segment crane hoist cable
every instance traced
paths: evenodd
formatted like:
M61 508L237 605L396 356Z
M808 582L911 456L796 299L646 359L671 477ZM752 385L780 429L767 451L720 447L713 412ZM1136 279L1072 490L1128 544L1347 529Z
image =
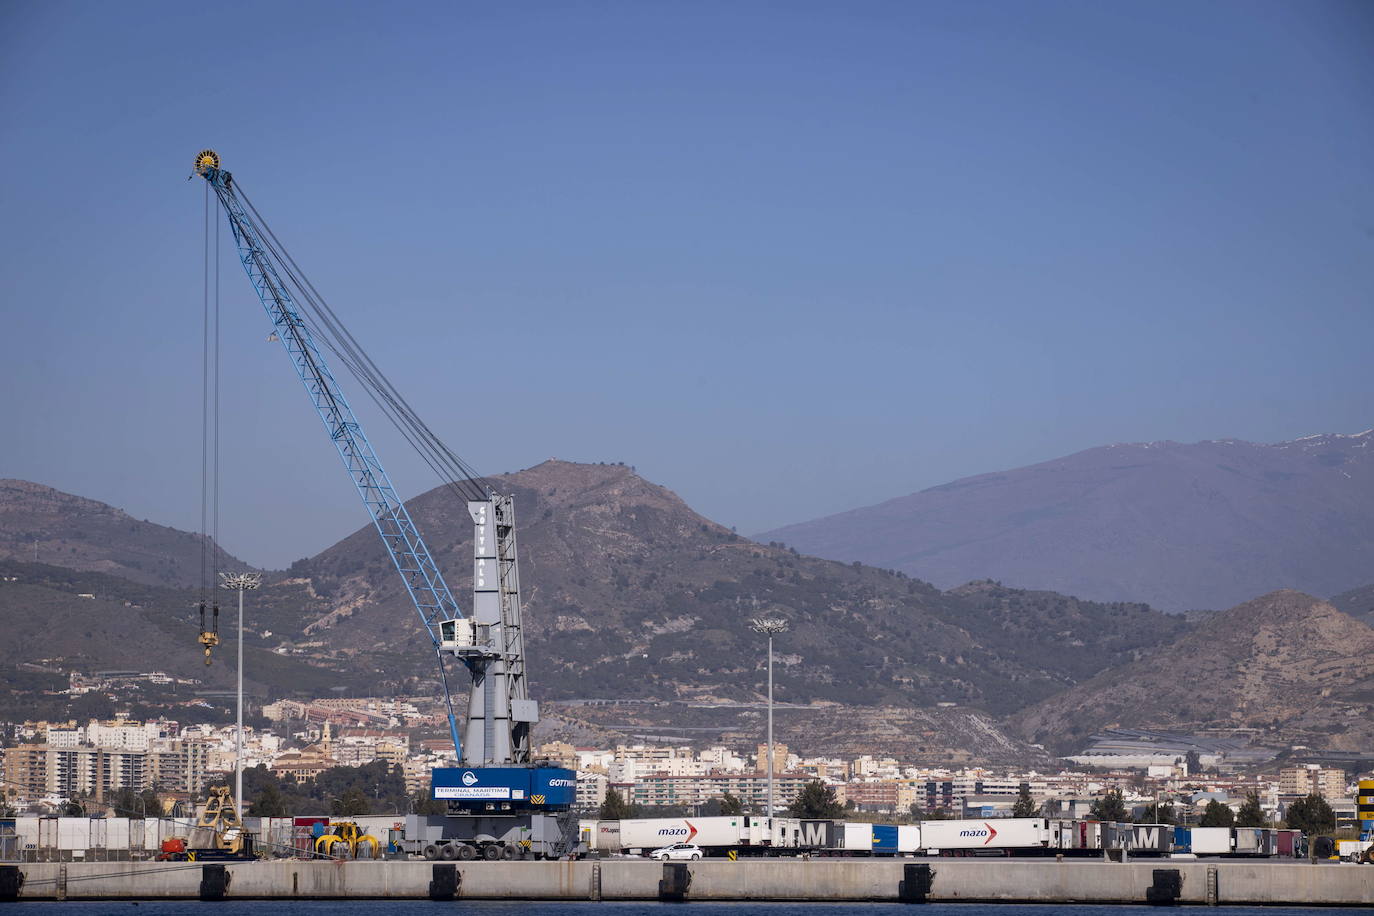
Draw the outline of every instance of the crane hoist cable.
M200 543L201 551L199 605L200 634L197 641L204 647L205 665L211 664L212 649L219 644L218 628L219 608L214 585L217 579L219 564L219 367L220 346L219 339L219 220L212 217L209 191L207 187L204 211L202 376L201 508ZM211 242L210 224L214 221L214 246ZM216 197L215 206L217 211L220 203ZM212 293L212 257L213 261L213 298ZM207 608L211 614L207 623Z
M435 473L441 482L462 499L487 499L494 488L435 434L361 346L282 244L243 189L241 182L235 180L234 191L261 231L261 242L278 267L284 281L292 286L292 297L303 310L302 317L312 334L341 361L399 433Z

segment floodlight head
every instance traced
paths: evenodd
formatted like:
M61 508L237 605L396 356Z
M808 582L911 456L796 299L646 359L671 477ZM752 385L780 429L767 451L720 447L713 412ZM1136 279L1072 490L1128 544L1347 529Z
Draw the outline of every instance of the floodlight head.
M790 625L786 619L778 617L757 617L751 619L750 624L752 630L772 636L788 631Z
M220 573L221 582L219 587L229 590L245 591L259 588L261 583L261 575L252 573L230 574Z

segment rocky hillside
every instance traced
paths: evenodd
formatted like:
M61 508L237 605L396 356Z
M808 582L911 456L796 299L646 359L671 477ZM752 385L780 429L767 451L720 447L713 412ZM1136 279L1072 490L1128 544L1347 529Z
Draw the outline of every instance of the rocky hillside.
M777 696L792 707L779 715L779 735L797 747L823 746L891 753L931 762L1034 760L1041 753L1002 731L994 719L1095 675L1104 665L1123 664L1187 628L1185 621L1139 605L1101 604L979 581L946 593L898 573L797 555L790 549L753 543L692 512L676 495L621 466L548 462L496 482L516 497L534 688L550 713L549 728L576 733L746 741L756 734L764 685L763 644L747 623L755 614L785 615L793 629L778 641ZM102 668L157 669L219 686L229 667L203 668L194 638L196 593L83 570L101 546L106 558L137 558L149 530L101 505L55 493L42 499L74 509L70 518L54 511L48 531L95 531L95 520L125 519L103 539L82 539L80 551L55 554L76 569L0 559L0 626L14 637L0 648L0 676L12 705L51 701L52 679ZM251 692L316 695L339 687L388 694L433 694L435 677L416 616L371 526L267 581L250 599L247 634ZM471 521L447 490L437 489L408 504L461 600L468 603ZM642 701L629 707L579 703L579 698ZM117 572L138 578L140 566L115 562ZM169 544L195 540L171 531ZM42 672L24 668L38 658Z
M71 672L86 675L102 670L157 671L198 682L179 691L187 699L197 689L232 688L233 617L225 601L220 630L224 642L211 666L205 666L198 641L199 619L194 592L142 585L120 577L0 559L0 720L60 713L54 704L60 701L48 691L66 689ZM369 682L344 666L318 665L305 655L282 655L267 648L280 642L261 622L269 612L255 607L246 636L245 667L249 694L324 692L339 684L355 689ZM159 688L162 700L179 690L174 687ZM130 703L135 697L118 697Z
M22 480L0 479L0 559L34 562L120 576L145 584L192 588L199 583L201 566L201 540L197 535L134 518L109 505ZM221 568L245 569L245 564L218 550Z
M1327 596L1367 583L1374 561L1374 430L1356 435L1322 435L1267 446L1233 440L1184 444L1169 442L1101 447L1025 468L967 478L880 504L760 534L758 541L781 541L809 554L897 569L945 588L982 577L1096 599L1141 601L1165 610L1220 609L1277 588L1292 588Z
M1225 729L1259 736L1261 743L1294 744L1341 750L1368 748L1374 739L1374 630L1318 598L1283 589L1213 615L1167 645L1158 647L1134 663L1107 669L1095 677L1014 716L1014 726L1026 738L1060 750L1075 750L1089 734L1108 726L1139 726L1186 732Z
M621 466L549 461L496 483L515 496L526 594L528 643L540 696L551 698L606 697L739 700L757 698L762 688L762 642L747 624L756 614L785 615L793 630L779 641L778 696L784 700L862 705L958 703L1004 714L1092 676L1182 632L1185 622L1140 605L1108 605L982 583L946 593L898 573L802 556L788 549L751 542L694 513L676 495ZM321 652L371 659L394 650L398 666L422 658L416 617L374 531L367 527L291 570L279 587L307 588L331 609L304 627ZM464 508L440 488L412 500L409 507L463 602L470 584L471 524Z

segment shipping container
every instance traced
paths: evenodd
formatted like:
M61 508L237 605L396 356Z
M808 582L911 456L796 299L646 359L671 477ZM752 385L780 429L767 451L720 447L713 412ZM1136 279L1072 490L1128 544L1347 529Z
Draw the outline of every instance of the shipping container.
M90 848L91 830L91 819L74 817L53 818L57 822L56 829L57 841L55 845L60 851L83 852Z
M1118 826L1121 830L1122 848L1127 849L1130 854L1144 856L1163 856L1172 852L1174 840L1172 825L1156 824L1124 824Z
M19 851L18 836L14 818L0 818L0 862L14 862L19 861Z
M1233 829L1234 835L1233 852L1237 855L1260 856L1272 856L1276 854L1277 848L1276 831L1266 828L1258 828L1238 827Z
M769 818L753 816L745 816L741 818L735 817L727 817L721 819L729 822L741 821L735 834L736 840L712 845L727 846L735 845L761 847L771 844L771 827Z
M1054 849L1064 851L1071 851L1078 849L1078 837L1077 824L1073 821L1056 819L1049 821L1049 846Z
M1301 830L1277 830L1276 841L1276 854L1281 857L1299 858L1304 856Z
M899 852L898 837L898 828L894 826L873 824L871 828L871 852L876 855L895 855Z
M835 822L831 820L801 820L799 826L798 847L804 849L832 849L838 847L835 826Z
M801 846L801 820L794 818L773 817L770 835L771 845L778 848L795 849Z
M922 842L925 848L932 853L950 850L962 851L1028 849L1043 849L1048 847L1050 839L1049 821L1042 818L1001 818L978 820L923 821L921 825Z
M868 854L872 852L873 841L872 824L846 822L836 825L836 837L839 841L837 848L847 852Z
M736 816L718 817L637 819L623 819L618 822L618 841L620 849L647 851L676 843L693 843L704 848L713 847L729 848L756 843L761 845L767 826L762 823L746 825L747 820L762 822L767 819ZM751 831L759 835L757 841L750 835ZM608 832L602 835L609 839L612 834Z
M592 841L588 843L589 847L605 853L612 853L620 851L623 847L620 840L620 820L599 820L591 822L591 829L594 831Z
M1176 836L1176 851L1189 852L1195 855L1230 855L1234 848L1233 839L1233 827L1193 827L1183 831L1176 831L1176 834L1182 833L1182 837ZM1186 844L1186 848L1178 848L1179 839Z

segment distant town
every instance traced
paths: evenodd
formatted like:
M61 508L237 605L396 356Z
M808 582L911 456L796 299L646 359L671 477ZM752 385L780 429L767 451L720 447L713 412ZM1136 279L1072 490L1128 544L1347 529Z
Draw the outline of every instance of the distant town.
M1037 815L1071 818L1094 816L1106 798L1119 798L1127 817L1195 824L1220 805L1239 815L1246 804L1257 805L1265 823L1283 823L1290 805L1316 794L1329 804L1340 828L1356 826L1355 771L1312 763L1254 771L1241 745L1122 730L1098 738L1092 750L1057 772L1012 768L920 766L889 757L803 757L775 744L774 798L778 811L785 811L809 783L822 782L851 819L991 818L1026 813L1027 798ZM148 720L119 718L0 723L4 815L144 815L193 812L211 785L232 783L235 760L234 725L186 724L166 716ZM427 803L431 769L456 765L451 742L442 733L443 716L432 698L331 698L280 700L262 706L257 720L269 725L245 727L243 767L251 775L243 802L246 815L283 813L264 805L263 778L285 787L306 787L330 774L352 785L382 773L403 782L406 800L400 805L373 789L325 800L315 813L340 815L405 814ZM722 803L742 812L765 812L768 801L767 748L630 743L593 747L551 740L537 747L537 758L577 771L576 809L585 816L596 816L612 797L621 812L646 816L720 813ZM99 678L72 677L76 693L119 677L156 681L160 673L103 672Z

